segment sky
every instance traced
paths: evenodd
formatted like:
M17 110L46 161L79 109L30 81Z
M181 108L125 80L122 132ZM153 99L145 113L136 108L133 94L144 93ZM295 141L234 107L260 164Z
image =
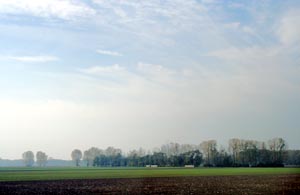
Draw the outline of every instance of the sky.
M263 141L276 137L285 138L290 149L300 149L300 1L288 0L227 1L209 0L153 0L149 1L129 0L0 0L0 158L19 159L24 151L31 150L35 152L42 150L52 158L70 159L71 151L76 148L85 150L93 146L103 148L113 146L127 151L141 147L148 149L170 142L198 144L205 140L216 139L219 145L226 145L229 138L253 139Z

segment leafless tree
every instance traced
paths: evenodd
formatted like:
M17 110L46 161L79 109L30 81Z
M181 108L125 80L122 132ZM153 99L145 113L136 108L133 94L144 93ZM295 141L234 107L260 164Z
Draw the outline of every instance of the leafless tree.
M202 150L204 155L206 159L206 163L210 165L213 165L214 163L214 158L217 151L217 144L216 140L209 140L207 141L203 141L200 145L201 150Z
M269 148L272 152L272 161L274 162L281 163L283 159L283 152L286 148L287 150L287 144L284 139L280 138L274 138L268 141L268 143Z
M241 143L240 139L234 138L232 139L230 139L229 142L229 151L233 156L233 163L236 164L238 160L238 155L240 151L240 143Z
M29 167L33 166L34 162L34 153L31 151L27 151L23 153L22 156L23 161L25 165L25 166Z
M91 148L85 151L84 150L83 160L86 161L87 165L88 166L92 166L96 157L102 154L104 154L104 151L100 149L95 147L91 147Z
M80 165L80 161L82 157L82 152L78 149L76 149L72 151L71 156L73 161L75 162L76 166L79 166Z
M37 165L41 167L42 166L46 166L47 160L48 160L48 156L46 155L47 154L41 151L38 151L36 154L36 161Z

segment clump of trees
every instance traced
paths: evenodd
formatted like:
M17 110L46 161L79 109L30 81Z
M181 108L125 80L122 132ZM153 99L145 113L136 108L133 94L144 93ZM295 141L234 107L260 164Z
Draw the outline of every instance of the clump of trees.
M270 140L266 143L253 140L239 140L241 139L229 139L229 150L233 160L232 166L237 166L282 166L286 158L285 152L286 154L287 145L285 141L281 138L274 138Z
M22 158L24 165L28 167L32 167L33 166L35 162L34 157L34 153L31 151L27 151L22 154ZM43 167L41 166L46 166L48 160L48 156L46 155L47 154L41 151L38 151L36 154L36 162L37 166Z
M182 153L180 154L167 156L167 154L162 152L156 152L149 154L142 155L137 152L138 151L133 150L128 153L128 155L124 156L120 153L116 155L102 154L101 155L96 157L94 161L94 166L131 166L138 167L138 166L142 167L147 165L154 164L160 166L183 166L187 164L191 165L198 166L201 164L202 160L202 155L199 150L186 152L187 153Z
M286 164L291 165L300 165L300 150L288 150L286 153L286 159L287 157Z
M274 138L266 142L262 142L254 140L246 140L235 138L229 140L228 145L228 150L223 147L218 147L217 140L212 140L204 141L198 145L171 143L165 144L155 150L146 152L144 149L132 150L125 154L119 148L109 147L106 149L101 149L93 147L83 152L83 160L87 166L143 166L153 164L160 166L174 166L178 167L186 165L221 167L255 167L266 166L270 167L275 166L282 166L289 163L294 164L300 164L300 151L288 151L286 141L281 138ZM72 158L78 167L81 157L81 151L79 149L72 151ZM74 153L76 150L76 156Z
M99 149L95 147L93 147L89 149L85 151L84 150L83 159L86 162L87 166L92 166L94 165L94 161L96 157L101 156L99 155L103 154L103 150Z
M81 166L81 159L86 166L102 166L113 167L124 166L143 167L147 165L152 165L176 167L181 167L188 165L214 167L269 167L289 165L300 165L300 150L288 150L286 141L281 138L274 138L265 142L253 140L248 140L233 138L228 141L228 147L226 148L218 145L216 140L210 140L204 141L197 145L189 144L170 143L162 145L160 148L156 148L151 151L147 151L142 148L136 150L132 150L124 154L120 148L109 147L105 149L100 149L96 147L92 147L83 152L77 148L71 152L71 157L76 166ZM32 167L35 162L38 167L46 166L49 157L43 152L39 150L36 154L36 162L34 159L34 153L31 151L27 151L22 154L22 158L25 166Z

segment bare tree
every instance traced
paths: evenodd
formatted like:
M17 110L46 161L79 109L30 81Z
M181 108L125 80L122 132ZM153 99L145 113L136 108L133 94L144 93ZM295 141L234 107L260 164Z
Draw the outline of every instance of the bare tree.
M138 151L138 156L142 157L146 155L146 150L140 147Z
M94 161L96 157L102 154L104 154L104 151L100 149L95 147L91 147L91 148L85 151L84 150L83 160L86 161L88 167L89 166L93 166Z
M78 149L74 149L71 154L72 159L75 163L77 167L78 166L80 165L80 161L82 157L82 152Z
M36 161L37 165L41 167L42 166L46 166L47 160L48 160L48 156L46 155L47 154L41 151L38 151L36 154Z
M287 147L287 145L284 139L280 138L274 138L268 141L269 148L272 152L272 161L278 163L282 163L283 159L283 152Z
M185 153L192 151L193 151L197 150L197 146L196 145L186 144L181 144L179 147L179 152L180 154Z
M25 166L29 167L33 166L34 162L34 153L31 151L27 151L23 153L22 156L23 161L25 165Z
M168 143L161 146L160 151L160 152L165 153L168 157L172 155L174 155L178 153L179 153L179 145L180 144L176 143L170 142L172 143Z
M248 166L252 166L257 164L258 162L258 152L259 142L254 140L241 140L240 143L240 153L241 159L240 163L244 165L244 166L248 164Z
M160 151L160 152L165 153L168 157L185 153L192 151L194 151L198 149L196 145L186 144L181 144L170 142L172 143L165 144L161 146Z
M231 139L229 141L229 151L233 156L233 163L236 164L238 160L238 156L240 151L240 145L241 141L239 139L235 138Z
M271 150L277 151L281 151L285 149L287 145L286 144L285 140L284 140L281 138L274 138L268 141L268 142L270 150L273 151Z
M216 140L207 140L209 141L204 141L200 144L200 148L202 149L204 156L205 154L206 159L206 163L209 165L213 165L215 163L214 160L215 156L217 152L217 144Z

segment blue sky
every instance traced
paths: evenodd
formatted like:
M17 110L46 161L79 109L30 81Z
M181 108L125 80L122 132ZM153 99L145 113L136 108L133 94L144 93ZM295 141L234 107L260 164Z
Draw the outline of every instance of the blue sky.
M77 0L0 0L0 144L0 158L19 158L25 150L42 150L56 158L68 159L72 149L79 148L83 150L93 146L104 148L112 145L128 150L142 146L149 149L170 141L197 144L204 140L215 139L221 144L226 146L226 141L233 137L248 139L266 140L275 137L283 137L289 144L289 148L299 148L300 126L299 118L300 112L300 3L296 1L249 1L185 0L147 1L91 0L87 1Z

